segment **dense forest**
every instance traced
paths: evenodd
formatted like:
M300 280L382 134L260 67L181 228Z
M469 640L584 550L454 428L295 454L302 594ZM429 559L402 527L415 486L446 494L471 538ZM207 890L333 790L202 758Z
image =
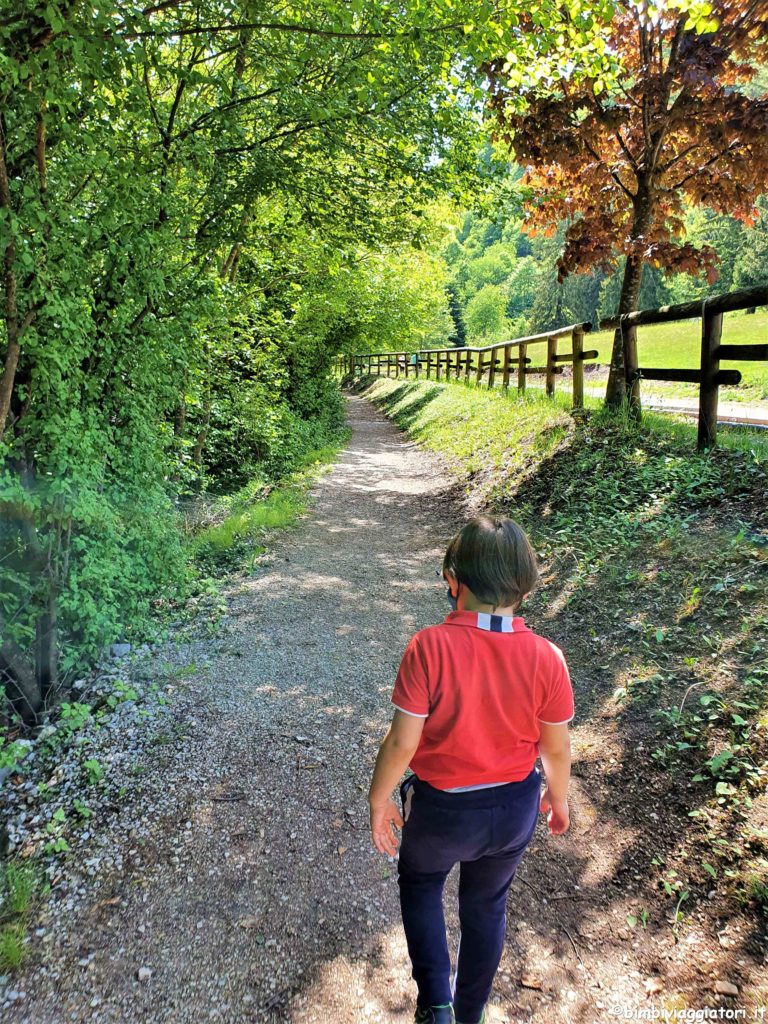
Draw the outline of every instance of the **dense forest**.
M734 26L720 25L722 44L714 47L711 8L702 2L671 4L671 18L646 22L633 5L543 1L500 9L491 3L356 0L344 5L323 0L277 12L260 3L173 0L148 5L20 1L0 19L0 245L3 255L0 351L0 675L8 698L7 721L33 721L111 641L141 637L162 597L181 601L198 575L179 527L183 503L208 495L255 494L311 462L341 435L343 405L330 368L339 352L486 341L577 319L593 320L616 309L626 251L566 277L556 263L573 227L573 216L545 230L529 218L538 201L530 167L505 142L508 106L499 106L500 82L531 98L567 79L610 97L627 41L605 42L628 17L646 35L672 33L671 62L685 40L684 62L645 74L649 96L661 80L679 75L682 90L710 90L713 109L724 97L695 69L733 57L741 61L730 93L745 100L737 113L745 138L765 112L761 13L734 3ZM703 269L666 278L660 257L645 267L640 302L653 304L764 281L768 272L768 205L762 199L748 226L721 211L719 185L713 180L709 207L688 197L678 234L719 254L719 279ZM748 180L742 153L729 137L703 157L726 181ZM749 134L755 168L764 155Z
M570 322L591 321L594 325L617 312L623 265L612 271L595 271L572 275L558 283L556 261L563 246L564 224L552 237L526 234L521 217L511 218L500 212L484 217L468 212L441 254L445 267L445 286L453 319L450 340L457 344L486 344L506 338L541 332ZM737 289L768 283L768 199L762 196L757 203L759 218L751 228L736 219L702 208L686 211L686 238L697 246L710 246L719 254L718 278L710 283L703 274L665 274L664 269L645 265L638 304L641 309L682 302Z

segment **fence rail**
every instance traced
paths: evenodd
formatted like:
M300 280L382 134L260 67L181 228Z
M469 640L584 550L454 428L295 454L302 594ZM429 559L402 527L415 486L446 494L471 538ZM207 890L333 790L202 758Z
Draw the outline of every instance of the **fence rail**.
M719 386L741 383L741 371L720 368L720 361L768 361L768 343L746 344L721 344L723 316L728 312L768 305L768 285L711 297L698 301L633 312L601 321L601 329L621 329L625 376L630 413L641 419L640 387L642 379L699 384L698 449L702 450L716 445ZM562 363L573 363L573 407L583 407L584 389L584 362L598 358L597 350L584 350L584 335L591 330L591 323L585 322L489 346L359 354L338 357L338 369L345 374L356 372L392 376L420 376L423 370L427 377L473 380L480 385L485 379L489 388L493 388L499 375L502 388L508 388L514 372L518 391L525 392L527 375L544 375L547 396L554 396L556 379L563 371ZM698 368L641 367L638 360L637 329L642 326L686 320L699 317L702 322L700 364ZM558 342L567 336L571 338L571 352L557 352ZM536 346L545 347L534 366L529 350Z
M720 369L720 362L724 360L768 361L768 344L729 345L721 343L723 316L726 312L749 309L768 304L768 285L707 298L701 301L632 312L602 321L601 328L621 329L626 384L630 409L637 420L641 418L640 384L642 379L691 382L699 384L698 451L716 445L719 391L720 385L741 383L741 371ZM679 321L693 318L702 318L700 365L698 369L641 368L638 361L637 332L638 326Z
M584 350L584 335L592 329L589 321L566 326L555 330L482 347L469 347L358 354L339 356L338 369L345 374L356 372L390 376L419 377L423 372L427 379L450 379L474 380L478 386L486 379L488 388L495 388L498 376L502 389L508 388L514 374L518 391L525 392L527 375L545 375L546 394L555 395L556 377L563 374L563 363L573 364L573 407L583 407L584 391L584 362L598 358L597 350ZM571 351L558 353L558 342L565 337L571 338ZM533 366L529 349L543 345L544 352L536 351L538 365Z

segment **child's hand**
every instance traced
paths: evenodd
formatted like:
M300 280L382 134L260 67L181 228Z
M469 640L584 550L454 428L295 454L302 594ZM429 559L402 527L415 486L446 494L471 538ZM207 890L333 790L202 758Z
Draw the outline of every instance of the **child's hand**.
M548 826L552 835L562 834L568 830L570 820L567 800L559 801L552 801L549 794L549 790L547 788L542 795L540 805L540 809L541 813L546 814Z
M389 799L382 804L370 804L370 818L372 838L373 843L378 851L392 858L397 853L398 840L393 830L393 826L399 829L403 827L404 822L399 810L393 800Z

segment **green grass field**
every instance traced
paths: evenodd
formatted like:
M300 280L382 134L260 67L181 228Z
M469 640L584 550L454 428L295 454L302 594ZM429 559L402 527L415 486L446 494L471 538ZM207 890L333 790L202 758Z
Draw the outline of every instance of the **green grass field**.
M638 352L640 367L698 368L700 355L700 319L648 326L638 328ZM741 385L721 388L721 397L726 400L761 401L768 399L768 362L729 362L721 363L722 369L739 369L743 375ZM723 344L768 344L768 310L763 309L752 315L737 313L726 314L723 323ZM588 335L584 347L599 350L598 362L605 364L609 363L613 339L612 330ZM646 383L645 388L683 396L698 394L698 386L681 384L665 385L655 381Z

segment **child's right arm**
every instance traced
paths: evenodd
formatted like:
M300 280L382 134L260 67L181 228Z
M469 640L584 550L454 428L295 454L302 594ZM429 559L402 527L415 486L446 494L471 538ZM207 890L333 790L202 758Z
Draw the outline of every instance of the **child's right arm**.
M569 811L567 798L570 775L571 757L569 728L567 723L553 724L539 722L540 728L539 751L546 778L547 787L541 798L540 810L547 815L547 819L550 830L553 835L564 833L569 828Z

